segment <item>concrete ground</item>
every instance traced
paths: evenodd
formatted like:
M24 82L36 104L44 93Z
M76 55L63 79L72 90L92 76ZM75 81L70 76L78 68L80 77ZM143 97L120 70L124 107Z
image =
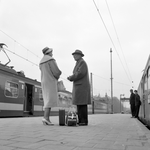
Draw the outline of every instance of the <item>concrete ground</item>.
M0 150L150 150L150 131L138 120L134 118L130 118L131 114L95 114L93 115L89 115L89 125L87 126L70 127L66 126L59 126L59 121L58 116L51 117L51 121L56 125L53 126L44 126L42 123L42 117L10 118L0 118Z

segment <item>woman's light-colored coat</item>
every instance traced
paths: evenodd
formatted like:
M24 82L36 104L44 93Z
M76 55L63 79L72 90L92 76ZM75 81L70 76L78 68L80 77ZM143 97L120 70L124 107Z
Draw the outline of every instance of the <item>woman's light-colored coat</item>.
M76 65L73 71L73 75L71 76L70 77L70 81L73 81L73 104L76 105L84 105L91 104L91 97L90 88L89 77L88 68L86 63L83 59L82 57L79 61L77 61Z
M61 72L58 67L56 63L55 59L48 55L44 55L40 62L40 67L39 65L41 72L41 81L42 91L44 103L44 108L47 108L56 107L58 102L58 95L57 84L59 77L61 74Z

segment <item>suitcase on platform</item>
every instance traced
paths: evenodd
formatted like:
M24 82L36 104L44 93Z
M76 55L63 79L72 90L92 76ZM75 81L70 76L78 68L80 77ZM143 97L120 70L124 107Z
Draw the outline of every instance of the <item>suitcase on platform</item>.
M65 124L65 109L60 109L59 112L59 124L60 126L64 126Z

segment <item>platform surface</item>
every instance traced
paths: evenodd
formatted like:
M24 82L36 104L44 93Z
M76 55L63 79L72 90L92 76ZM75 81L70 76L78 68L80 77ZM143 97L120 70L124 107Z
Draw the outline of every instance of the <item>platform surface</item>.
M35 117L13 118L0 118L0 150L150 150L150 132L138 119L132 118L130 114L95 114L93 115L89 115L89 125L87 126L70 127L66 126L59 126L59 120L58 116L51 116L51 121L56 125L52 126L44 126L42 123L42 117Z

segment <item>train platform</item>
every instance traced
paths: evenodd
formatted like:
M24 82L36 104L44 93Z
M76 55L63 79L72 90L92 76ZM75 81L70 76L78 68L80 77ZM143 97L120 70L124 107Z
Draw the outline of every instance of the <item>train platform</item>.
M131 114L96 114L92 115L89 115L89 125L87 126L67 127L69 126L59 126L59 120L58 116L51 116L51 121L56 125L52 126L44 126L42 123L42 117L34 117L12 118L0 118L0 150L150 150L150 132L139 120L135 118L131 118Z

